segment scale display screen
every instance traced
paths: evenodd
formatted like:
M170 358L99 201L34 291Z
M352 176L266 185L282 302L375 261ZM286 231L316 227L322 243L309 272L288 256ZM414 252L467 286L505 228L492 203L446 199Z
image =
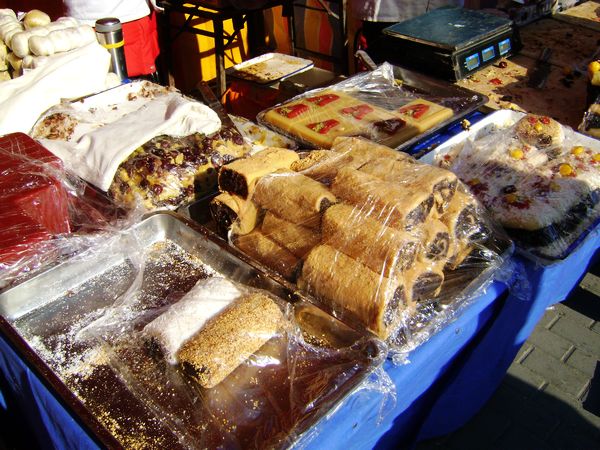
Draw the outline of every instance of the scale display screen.
M468 70L472 70L478 67L480 64L479 54L475 52L475 54L468 56L465 60L465 65Z
M482 50L481 55L482 53L482 58L483 62L486 62L495 57L495 49L493 45Z
M503 55L509 52L511 48L511 42L509 38L503 40L498 43L499 51L500 55Z

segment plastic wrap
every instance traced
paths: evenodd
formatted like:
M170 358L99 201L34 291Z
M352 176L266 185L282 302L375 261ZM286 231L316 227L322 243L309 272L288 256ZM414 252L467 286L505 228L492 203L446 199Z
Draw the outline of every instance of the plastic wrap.
M371 335L353 330L314 306L302 301L289 303L283 288L169 214L155 214L124 233L112 237L86 255L81 255L4 295L1 312L69 390L68 399L73 395L84 405L83 409L111 433L120 448L282 448L311 439L319 432L318 422L355 391L363 389L380 393L386 401L394 391L384 375L379 383L377 373L386 353L385 345ZM22 295L39 284L48 284L48 291L36 297L34 304ZM60 277L60 285L48 282Z
M239 116L229 115L235 126L247 143L251 145L253 153L269 147L274 147L292 149L297 149L298 147L296 142L263 126L257 124L243 117Z
M226 230L233 245L262 265L272 270L340 318L353 324L358 324L394 344L397 349L406 351L422 342L428 334L451 319L452 314L468 301L491 280L492 274L504 264L512 248L510 242L489 220L476 199L452 172L420 163L408 155L360 138L339 137L335 141L331 149L306 153L302 159L288 164L290 168L272 167L269 174L265 169L251 184L223 183L222 179L245 179L261 153L225 166L220 173L221 194L210 205L219 230ZM239 204L221 204L218 199L226 196L238 198Z
M401 83L395 80L393 66L385 63L373 72L362 73L327 88L310 91L260 113L257 118L260 123L270 127L300 142L303 148L330 148L336 136L361 136L392 147L396 147L409 140L451 119L455 114L452 99L442 98L403 87Z
M94 233L101 235L103 231L113 230L134 217L127 217L78 179L64 170L61 161L26 135L15 133L0 138L0 187L0 221L2 225L0 232L0 289L5 287L71 254L94 244Z
M42 115L32 130L32 135L63 160L74 173L111 196L120 205L127 208L141 207L150 210L161 208L172 209L216 190L216 171L223 164L246 154L252 149L233 126L222 126L218 115L206 105L190 99L173 90L145 81L123 85L77 102L68 102L55 106Z
M600 217L600 146L597 141L574 131L545 116L527 115L510 111L500 111L478 124L469 132L457 136L436 150L431 159L435 159L438 165L449 168L465 182L490 213L515 241L522 252L531 257L552 260L565 258Z

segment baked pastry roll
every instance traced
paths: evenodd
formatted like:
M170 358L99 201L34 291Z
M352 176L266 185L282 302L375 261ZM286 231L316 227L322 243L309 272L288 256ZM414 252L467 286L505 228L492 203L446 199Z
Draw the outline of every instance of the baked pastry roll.
M301 172L311 168L315 165L320 163L334 156L340 156L337 153L331 150L313 150L308 153L305 157L301 157L299 160L294 162L290 167L290 169L296 172Z
M331 149L332 151L326 158L302 172L306 175L325 184L330 184L342 167L359 168L374 158L384 158L397 161L415 162L413 158L406 154L398 151L393 150L388 147L361 138L351 137L337 137L334 142Z
M259 206L275 213L280 217L284 217L291 222L313 228L317 228L320 224L321 213L328 207L337 201L335 196L322 184L300 173L290 172L279 172L262 177L256 185L253 200Z
M414 236L406 232L386 226L376 220L365 215L361 208L340 203L332 206L324 214L322 220L322 239L324 243L333 247L360 262L375 272L389 278L411 267L415 260L420 244Z
M185 371L204 388L212 388L221 382L276 334L283 322L283 314L275 301L263 294L253 293L240 298L230 306L213 318L196 334L183 344L177 355L179 363Z
M292 163L299 159L299 155L294 151L286 149L274 148L267 148L247 158L235 161L222 167L219 173L218 182L219 190L227 192L237 195L243 199L247 199L252 192L255 184L258 179L263 176L281 169L289 169Z
M259 211L255 204L250 200L245 200L235 195L224 192L215 197L211 202L209 207L211 215L217 226L217 230L220 235L226 236L230 230L235 234L247 234L255 228L259 219Z
M229 306L241 293L234 284L222 278L215 277L199 281L187 294L144 327L143 333L153 351L161 354L168 363L173 364L178 363L177 354L183 344L204 327L209 320Z
M477 213L477 202L470 194L457 190L447 209L440 219L446 226L450 234L454 239L459 240L470 239L476 235L484 231L481 222Z
M447 170L424 164L407 164L406 161L391 161L387 159L374 159L361 167L360 171L369 174L385 181L397 183L408 190L421 190L433 193L434 200L437 214L441 214L444 212L455 193L458 183L458 179L455 174Z
M299 261L297 257L285 248L264 235L261 231L254 229L251 233L244 235L236 236L233 241L234 245L249 256L265 266L278 273L288 280L292 281L296 278Z
M455 242L449 231L447 226L441 221L432 218L422 225L423 239L422 251L419 259L426 264L435 264L446 261L453 253Z
M334 309L339 308L350 312L366 327L383 339L387 338L397 328L400 317L400 313L409 303L409 299L403 285L394 280L384 277L370 269L361 263L328 245L318 245L306 257L298 283L299 288L330 304Z
M298 258L303 258L312 248L320 243L321 237L320 233L313 229L298 225L283 219L268 211L264 217L261 227L262 234L274 241L288 250Z
M418 262L405 274L404 278L411 300L418 303L435 298L440 294L444 280L443 264L426 264Z
M359 206L365 214L377 219L384 224L391 227L408 230L425 221L429 216L434 203L434 198L430 191L419 189L407 189L401 186L384 181L367 173L349 168L342 168L338 173L331 186L332 192L338 197L353 205Z

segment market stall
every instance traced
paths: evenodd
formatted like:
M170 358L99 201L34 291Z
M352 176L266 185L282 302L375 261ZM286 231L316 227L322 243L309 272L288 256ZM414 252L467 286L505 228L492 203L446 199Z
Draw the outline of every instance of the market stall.
M529 55L501 59L455 84L383 62L372 70L265 97L271 100L253 119L229 115L205 84L193 96L140 79L119 84L108 73L108 53L94 40L80 48L59 50L26 71L12 64L13 80L0 82L1 117L2 195L0 248L0 339L2 408L25 418L36 440L58 447L281 448L405 447L459 428L483 405L546 307L566 297L597 254L599 234L600 147L596 140L573 130L552 111L488 110L498 94L477 83L511 67ZM272 53L233 66L226 75L264 89L286 90L284 81L318 72L310 60ZM50 18L35 32L10 10L0 10L0 36L15 54L15 46L5 35L23 33L29 59L40 56L33 38L53 34ZM525 49L535 52L534 31L544 28L536 23L521 33ZM89 57L90 84L70 78L85 61L79 54ZM32 105L23 120L10 113L23 109L16 96ZM224 93L225 69L220 66L216 94ZM541 90L529 87L524 98Z

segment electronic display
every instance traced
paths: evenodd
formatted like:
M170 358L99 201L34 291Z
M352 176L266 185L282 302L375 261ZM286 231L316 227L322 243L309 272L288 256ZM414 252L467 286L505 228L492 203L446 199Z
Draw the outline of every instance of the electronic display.
M482 58L483 62L486 62L492 59L495 55L495 50L493 45L482 50L481 55L482 53Z
M511 48L511 45L510 38L508 38L504 40L499 42L498 46L500 55L503 55L509 52Z
M468 70L472 70L478 67L480 64L479 54L475 52L475 54L468 56L465 60L465 65Z

